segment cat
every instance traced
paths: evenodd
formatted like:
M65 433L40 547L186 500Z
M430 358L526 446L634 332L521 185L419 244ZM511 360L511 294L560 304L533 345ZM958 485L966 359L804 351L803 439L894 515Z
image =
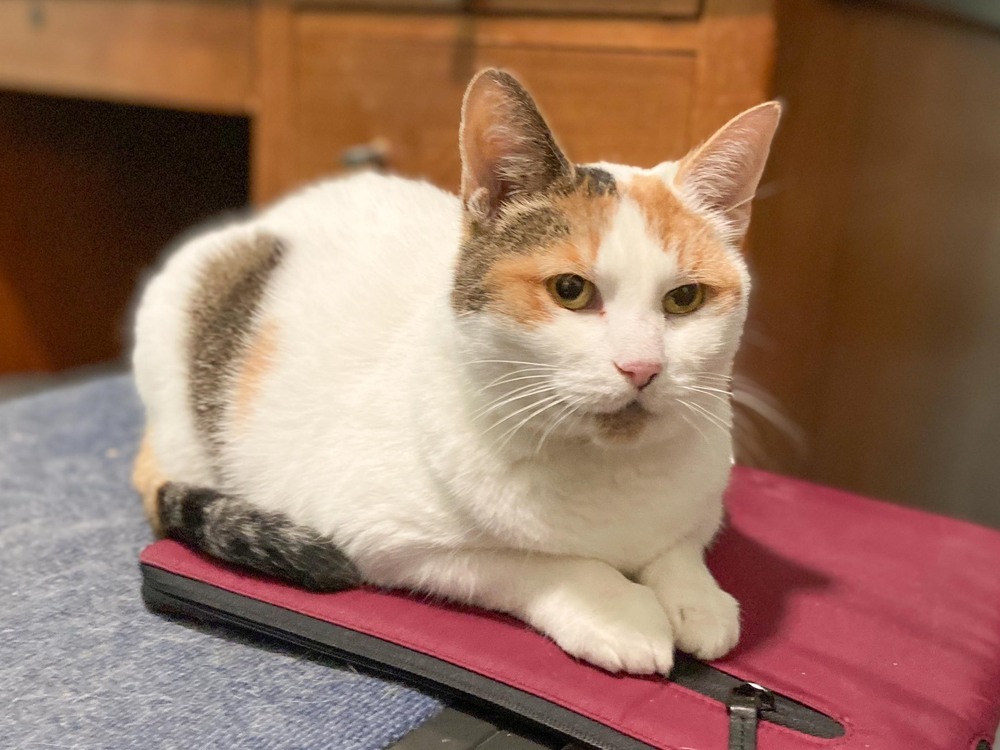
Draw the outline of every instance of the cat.
M362 584L422 592L514 615L545 634L572 656L613 672L670 674L676 647L706 660L721 657L739 640L739 604L719 587L704 564L704 552L719 528L732 458L728 385L746 314L750 282L740 246L781 109L772 101L745 111L684 158L645 169L604 162L577 166L567 159L528 92L507 72L489 69L472 78L464 97L459 142L462 167L460 197L419 181L368 173L328 181L303 189L252 218L216 228L181 245L146 287L137 310L133 371L148 419L133 478L154 529L220 558L314 589L333 590Z

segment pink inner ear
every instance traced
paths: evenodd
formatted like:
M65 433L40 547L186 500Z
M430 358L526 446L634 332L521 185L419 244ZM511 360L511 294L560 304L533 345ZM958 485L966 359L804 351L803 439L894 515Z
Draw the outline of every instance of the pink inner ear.
M461 134L463 169L463 199L467 201L478 188L486 188L493 197L496 188L495 167L498 163L500 150L490 132L494 113L499 109L494 90L484 85L469 87L464 107Z
M543 189L572 168L556 145L549 129L530 96L511 76L496 70L486 70L470 83L464 103L460 141L463 166L462 196L467 206L479 190L485 190L488 198L489 213L493 213L514 194Z
M745 232L750 213L749 204L755 193L765 166L770 147L780 116L780 106L774 101L757 106L739 115L724 126L703 145L684 158L677 175L677 181L696 196L706 209L724 214L739 234Z

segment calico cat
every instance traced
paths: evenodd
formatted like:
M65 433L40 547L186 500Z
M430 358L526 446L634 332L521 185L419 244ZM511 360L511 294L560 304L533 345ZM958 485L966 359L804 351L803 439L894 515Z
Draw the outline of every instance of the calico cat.
M676 646L701 658L717 658L735 646L739 631L738 603L715 583L702 558L722 519L722 497L732 462L728 384L747 309L749 278L739 248L780 111L773 101L746 111L683 159L644 169L608 163L575 165L563 154L530 96L512 76L490 69L471 80L464 100L460 138L463 183L458 197L421 182L369 173L304 188L250 220L217 228L184 244L146 288L137 315L134 369L148 421L134 477L154 529L225 560L322 591L364 584L424 592L512 614L547 635L570 654L610 671L669 674Z

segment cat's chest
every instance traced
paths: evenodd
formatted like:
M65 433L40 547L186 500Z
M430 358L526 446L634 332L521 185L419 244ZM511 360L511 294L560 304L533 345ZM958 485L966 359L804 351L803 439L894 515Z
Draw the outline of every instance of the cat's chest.
M671 472L668 464L624 462L583 462L543 467L529 462L508 467L500 483L482 487L474 503L481 521L499 541L512 546L555 554L600 558L622 569L636 569L718 512L719 467L708 463Z

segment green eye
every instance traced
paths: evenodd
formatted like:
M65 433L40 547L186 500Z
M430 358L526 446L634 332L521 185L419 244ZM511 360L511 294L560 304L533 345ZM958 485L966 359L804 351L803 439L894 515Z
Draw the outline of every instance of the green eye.
M690 313L701 307L705 300L705 294L704 287L696 283L677 287L666 294L663 299L663 308L666 313L672 315L681 315Z
M561 306L570 310L579 310L584 308L592 301L596 289L593 283L576 274L562 274L551 278L546 281L546 287L553 299Z

